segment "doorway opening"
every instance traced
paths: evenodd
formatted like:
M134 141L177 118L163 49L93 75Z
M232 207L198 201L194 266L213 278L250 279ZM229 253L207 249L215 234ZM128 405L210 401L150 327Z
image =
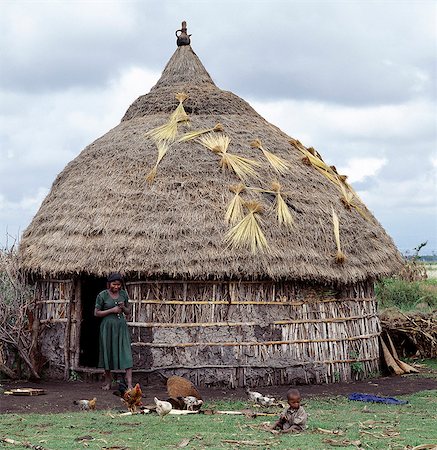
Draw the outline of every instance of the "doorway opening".
M94 316L95 301L98 293L106 288L106 279L89 276L84 276L81 281L81 297L82 319L80 330L80 346L79 365L82 367L97 367L99 354L99 332L101 319Z

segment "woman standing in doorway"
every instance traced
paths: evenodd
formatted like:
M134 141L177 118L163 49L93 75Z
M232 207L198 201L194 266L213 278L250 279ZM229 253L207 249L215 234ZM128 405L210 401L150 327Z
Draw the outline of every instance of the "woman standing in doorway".
M104 367L105 373L105 383L101 388L105 390L110 390L112 381L111 370L126 370L126 381L128 389L132 389L132 369L133 363L130 338L125 316L129 312L128 303L128 295L126 291L122 289L122 276L118 273L112 273L108 278L108 288L98 294L96 301L94 315L103 319L100 326L99 367Z

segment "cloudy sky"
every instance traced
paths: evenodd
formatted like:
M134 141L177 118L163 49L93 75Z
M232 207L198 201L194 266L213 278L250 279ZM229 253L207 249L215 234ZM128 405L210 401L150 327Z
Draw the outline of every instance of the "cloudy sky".
M261 114L288 134L317 149L328 163L336 165L349 180L403 252L428 239L427 254L437 250L437 132L436 115L437 1L320 0L316 1L244 0L223 1L161 0L126 1L90 0L0 0L0 244L19 236L29 223L58 173L87 145L119 123L126 109L138 96L148 92L176 48L174 33L185 18L192 36L192 46L219 87L230 90L247 100Z

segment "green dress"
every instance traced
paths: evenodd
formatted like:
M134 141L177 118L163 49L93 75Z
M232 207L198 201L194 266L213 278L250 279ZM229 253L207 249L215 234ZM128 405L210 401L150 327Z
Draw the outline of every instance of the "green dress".
M128 327L125 319L124 314L109 314L103 318L100 327L99 363L97 367L102 367L106 370L112 370L127 369L133 366L130 337ZM104 311L113 308L119 302L124 302L126 307L128 304L128 295L126 291L120 290L118 298L114 299L110 296L108 290L104 290L97 295L95 308L99 310Z

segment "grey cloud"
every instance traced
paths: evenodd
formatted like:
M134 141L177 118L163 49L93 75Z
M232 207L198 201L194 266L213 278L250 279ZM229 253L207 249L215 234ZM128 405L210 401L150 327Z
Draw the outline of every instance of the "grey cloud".
M149 2L128 4L126 26L114 30L98 22L79 27L60 12L57 24L42 16L40 24L54 29L35 42L24 59L13 47L19 43L5 41L0 57L6 63L0 75L3 86L27 91L61 89L76 85L96 86L103 84L120 69L133 64L160 70L175 49L173 30L179 26L180 17L187 18L193 37L193 46L219 86L264 100L281 98L312 99L348 104L397 103L419 95L430 95L435 77L435 42L422 28L431 21L432 5L421 4L415 9L404 5L351 4L291 3L278 2L252 4L244 15L231 13L249 5L245 1L234 4L226 1L220 9L197 2L188 2L183 10L174 2L164 2L161 7L151 7ZM409 26L404 26L411 14L415 16L416 22L409 20ZM53 38L54 33L60 34L58 39ZM168 24L174 20L173 29Z

